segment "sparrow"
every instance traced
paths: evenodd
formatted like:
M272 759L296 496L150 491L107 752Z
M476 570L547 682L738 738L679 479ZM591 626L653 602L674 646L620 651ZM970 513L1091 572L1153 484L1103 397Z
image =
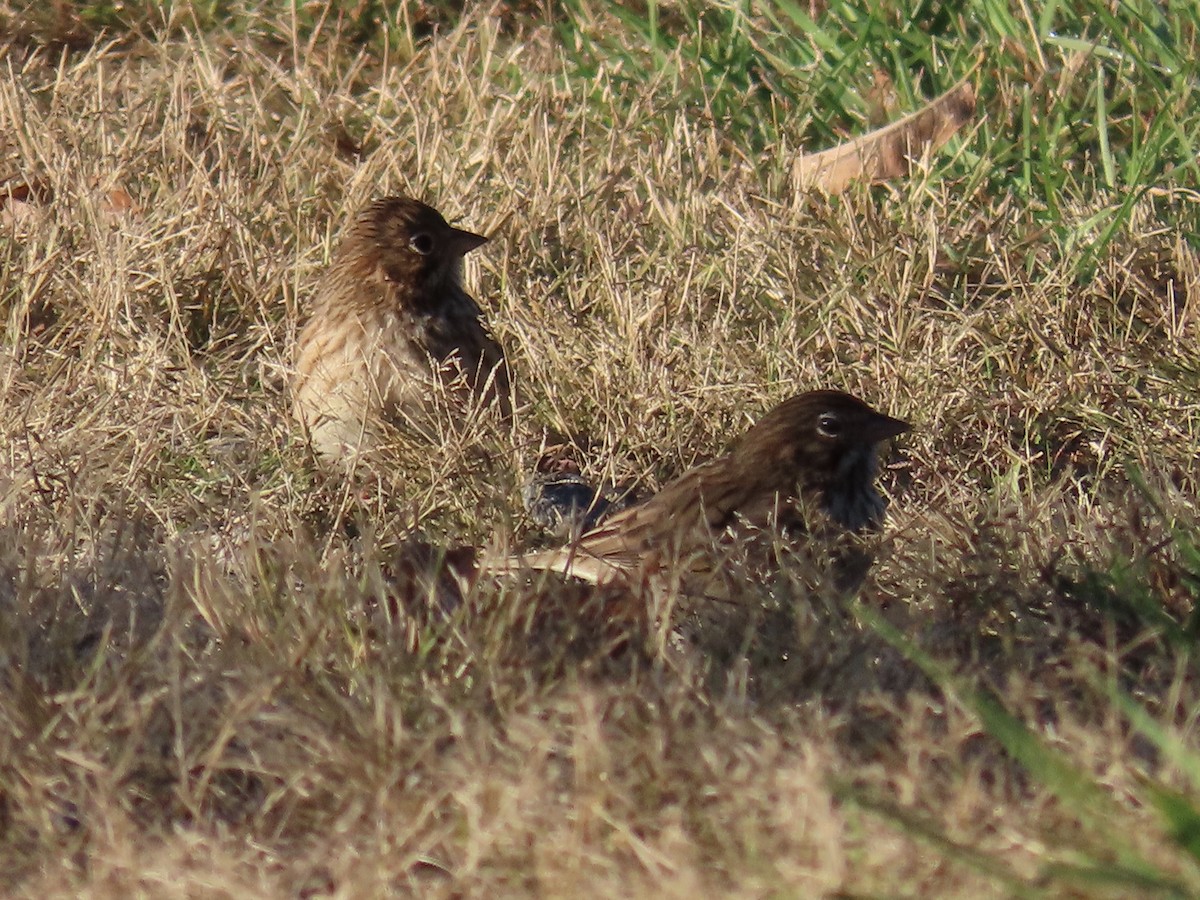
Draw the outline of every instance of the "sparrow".
M684 576L702 592L709 588L725 551L754 535L775 531L792 540L836 541L840 534L856 534L880 527L887 504L876 488L878 444L909 430L909 424L876 411L857 398L839 391L821 390L799 394L779 404L743 435L724 456L690 469L653 496L612 516L568 545L551 551L506 557L485 566L493 572L551 570L602 585L620 582L631 585L648 579ZM866 573L845 573L847 582Z
M380 425L387 422L427 434L436 434L442 417L456 405L464 409L474 400L494 405L505 420L511 415L509 374L502 349L489 332L479 306L461 285L462 258L488 238L450 225L434 208L408 197L394 196L372 201L349 224L313 298L309 317L294 347L293 405L295 414L308 431L318 457L327 462L343 461L380 444L386 434ZM448 387L452 405L448 408L439 387Z

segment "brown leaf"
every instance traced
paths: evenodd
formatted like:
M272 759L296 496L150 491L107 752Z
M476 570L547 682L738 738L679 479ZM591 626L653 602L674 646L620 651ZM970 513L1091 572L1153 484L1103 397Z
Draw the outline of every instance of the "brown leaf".
M821 152L800 155L794 163L794 181L800 191L819 189L838 194L857 178L875 182L908 174L914 162L939 148L975 115L976 101L973 87L964 79L945 93L909 116L853 140Z
M102 208L107 215L113 218L127 217L140 218L142 214L142 209L125 188L119 185L107 191Z
M32 225L40 218L45 216L44 204L51 199L52 193L47 183L40 179L25 181L11 179L0 184L0 226L21 231Z
M10 202L15 201L30 203L47 202L51 199L52 193L48 184L44 179L24 180L10 179L0 183L0 207Z

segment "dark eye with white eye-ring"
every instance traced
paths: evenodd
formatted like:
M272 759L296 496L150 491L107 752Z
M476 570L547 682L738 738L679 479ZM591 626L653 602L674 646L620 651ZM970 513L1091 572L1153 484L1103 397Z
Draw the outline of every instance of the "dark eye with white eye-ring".
M841 424L837 416L829 412L821 414L818 418L817 425L817 430L820 435L827 438L835 438L839 436L841 431Z
M429 255L433 249L433 240L429 234L422 232L412 235L409 241L410 248L417 253L423 256Z

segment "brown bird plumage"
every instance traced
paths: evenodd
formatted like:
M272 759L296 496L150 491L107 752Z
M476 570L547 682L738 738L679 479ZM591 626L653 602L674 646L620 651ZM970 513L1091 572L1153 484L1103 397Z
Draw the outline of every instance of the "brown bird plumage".
M879 413L849 394L826 390L802 393L779 404L746 433L726 455L689 470L646 501L618 513L564 549L508 558L491 567L493 571L554 570L600 584L633 580L662 573L711 569L715 549L759 528L839 534L879 527L886 504L875 488L877 443L909 430L909 424Z
M296 413L307 427L318 455L327 461L349 458L380 443L380 421L391 421L418 430L428 430L440 383L446 385L465 402L472 396L496 403L503 417L511 413L508 372L502 350L486 329L480 308L461 285L462 257L488 240L483 236L451 227L435 209L408 197L389 197L370 203L348 227L312 302L311 314L296 343L293 394Z

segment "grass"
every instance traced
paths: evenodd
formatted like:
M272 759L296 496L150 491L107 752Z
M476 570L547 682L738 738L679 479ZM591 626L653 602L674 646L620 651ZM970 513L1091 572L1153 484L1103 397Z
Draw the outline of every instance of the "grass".
M514 2L463 15L441 6L193 4L0 4L5 66L0 76L0 177L38 190L4 207L0 249L0 873L10 896L557 895L1194 895L1200 887L1196 645L1199 566L1196 147L1197 10L1136 3L897 5L746 3L610 5L579 0L551 10ZM917 425L888 459L889 522L874 569L855 602L822 600L787 566L773 585L747 586L746 606L787 627L742 634L691 678L680 674L579 587L551 583L487 587L448 619L391 615L390 599L420 603L397 548L538 541L519 511L519 489L548 427L589 437L589 474L653 488L718 451L776 401L816 385L844 388ZM364 497L317 471L287 408L288 346L341 223L368 198L395 191L415 194L493 241L469 258L467 275L533 404L507 432L481 422L447 430L442 447L403 443ZM979 121L912 178L830 197L795 193L792 160L910 111L969 73L981 99Z

